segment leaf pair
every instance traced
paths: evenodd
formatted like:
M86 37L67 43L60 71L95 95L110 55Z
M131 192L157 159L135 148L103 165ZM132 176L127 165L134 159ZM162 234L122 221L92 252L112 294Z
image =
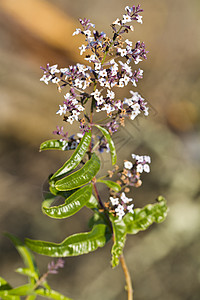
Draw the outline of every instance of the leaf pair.
M44 255L60 257L81 255L95 250L99 247L103 247L105 244L112 236L110 229L106 221L105 216L96 211L89 224L93 227L91 231L87 233L81 233L73 235L69 237L59 244L53 243L34 240L26 239L27 246L32 250L40 254ZM154 204L150 204L142 208L138 208L134 210L134 214L130 213L126 214L124 218L121 220L111 215L109 216L112 224L113 232L113 239L114 243L111 251L112 257L112 266L114 267L119 264L119 258L123 251L127 234L135 234L140 231L148 229L148 227L154 223L160 223L166 218L168 209L164 198L161 198L159 202Z

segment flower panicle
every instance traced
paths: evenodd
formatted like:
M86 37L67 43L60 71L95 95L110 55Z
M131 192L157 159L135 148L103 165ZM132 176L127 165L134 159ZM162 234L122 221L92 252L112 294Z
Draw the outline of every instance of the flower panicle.
M51 261L48 265L48 274L57 274L58 272L58 271L59 268L63 268L64 266L64 260L61 258L60 258L55 262L56 261Z

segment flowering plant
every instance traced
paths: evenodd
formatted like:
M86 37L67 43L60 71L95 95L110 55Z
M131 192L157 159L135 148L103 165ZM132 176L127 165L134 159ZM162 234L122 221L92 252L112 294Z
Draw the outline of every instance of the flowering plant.
M49 189L42 204L42 211L51 218L61 219L70 217L76 213L84 206L93 211L93 215L89 222L90 232L71 235L59 244L49 242L26 239L26 245L32 250L40 254L55 257L65 257L85 254L105 245L108 240L113 239L113 244L111 252L112 257L111 266L115 267L121 262L126 280L129 300L132 299L132 287L130 278L123 254L123 250L127 234L135 234L142 230L146 230L154 222L158 223L163 221L168 213L165 199L159 195L156 203L147 205L142 208L134 208L133 199L127 196L131 187L139 188L142 183L141 176L143 172L149 173L151 160L149 156L132 154L132 160L124 160L123 169L116 165L117 159L116 151L112 136L121 126L125 126L125 119L128 118L133 121L140 113L148 116L148 103L138 92L130 90L131 97L122 99L117 98L118 88L122 88L130 84L135 88L139 79L143 78L143 70L132 68L145 58L148 52L145 48L145 44L138 41L135 45L128 39L123 37L134 29L130 22L142 23L141 6L125 7L125 13L121 19L117 18L111 25L113 33L112 38L107 37L106 33L97 31L89 19L80 19L81 28L76 29L73 35L82 34L85 39L85 43L79 47L81 55L85 54L86 65L78 63L65 68L60 68L56 65L51 66L47 64L46 68L42 68L45 73L41 79L45 84L55 83L60 93L67 87L64 99L57 112L67 124L79 123L80 132L72 136L68 136L63 127L58 127L54 132L59 138L46 141L41 144L40 150L59 150L63 151L74 150L72 155L62 167L49 177ZM101 163L98 152L110 152L113 169L102 177L97 176ZM108 199L102 199L98 189L98 184L105 184L109 191ZM63 198L64 204L57 205L55 201L58 196ZM118 180L110 180L116 176ZM99 120L99 114L103 119Z

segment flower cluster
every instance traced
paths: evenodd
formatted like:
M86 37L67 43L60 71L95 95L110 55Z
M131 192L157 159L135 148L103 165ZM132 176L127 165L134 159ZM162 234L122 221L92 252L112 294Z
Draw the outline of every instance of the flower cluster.
M109 198L112 205L112 210L111 212L118 217L119 220L121 220L125 214L131 212L129 213L134 213L133 209L134 205L132 202L130 205L130 201L131 203L133 199L126 196L124 192L122 192L117 198L116 196L112 197L112 196Z
M58 273L58 269L61 268L65 267L64 266L64 260L61 258L60 258L56 261L58 262L51 261L48 265L48 274L56 274Z
M129 186L139 187L142 183L140 176L143 171L149 173L150 169L149 164L151 163L151 159L148 155L140 156L132 153L133 162L126 160L124 162L124 166L123 170L119 171L119 167L115 166L114 170L108 171L110 179L115 173L121 178L117 182L125 191L121 193L118 193L110 191L110 199L109 197L110 202L106 203L106 207L108 208L110 212L117 216L120 220L128 212L134 213L133 209L134 205L133 202L131 205L130 203L134 199L126 197L125 192L130 192Z
M91 23L88 19L80 20L83 29L77 28L73 35L82 34L85 38L86 43L79 47L81 56L87 52L84 59L93 65L91 66L78 63L75 65L59 69L57 65L50 66L49 64L43 69L44 75L40 80L47 84L51 82L57 85L60 92L66 85L70 88L64 96L63 104L59 106L58 115L63 116L63 120L71 124L75 121L80 122L80 128L82 132L87 131L93 121L86 111L85 106L88 101L90 101L92 111L101 112L106 112L106 116L113 119L104 125L109 128L110 133L115 132L120 125L124 125L124 118L127 117L133 120L136 116L142 112L147 116L148 112L147 102L136 92L130 91L133 96L129 99L118 99L113 88L122 88L131 83L135 88L139 79L143 78L143 70L139 69L132 69L130 62L133 61L136 65L141 61L146 58L147 51L145 49L145 44L138 41L135 45L128 39L123 39L121 36L134 28L129 22L135 21L142 24L142 17L139 13L143 11L139 5L131 7L126 6L125 10L126 12L120 20L119 18L112 23L113 34L112 38L107 37L105 33L95 30L95 25Z
M151 159L150 156L144 155L145 156L141 156L134 154L132 154L133 162L126 160L124 162L124 166L123 170L119 171L119 167L117 166L118 167L115 166L114 170L108 172L110 178L115 174L117 173L120 178L117 182L119 184L124 188L126 188L126 192L130 190L126 187L131 186L137 187L141 186L142 182L140 178L140 177L144 170L144 172L148 173L150 172L150 168L149 164L151 163Z

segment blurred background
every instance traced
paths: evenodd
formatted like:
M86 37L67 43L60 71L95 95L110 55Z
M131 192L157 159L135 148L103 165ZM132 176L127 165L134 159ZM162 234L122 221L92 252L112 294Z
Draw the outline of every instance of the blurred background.
M149 51L148 60L139 65L144 71L144 79L139 82L137 90L149 103L151 109L149 118L139 118L131 123L127 121L127 126L118 133L115 141L117 146L119 163L129 158L131 153L146 154L152 156L151 173L143 177L143 185L129 195L134 197L135 207L140 207L151 202L160 194L167 198L170 210L167 220L159 225L154 225L147 231L136 236L128 236L125 249L125 256L133 279L136 300L200 300L200 149L199 129L200 113L200 0L154 0L139 0L143 10L144 25L136 24L134 32L129 35L129 39L135 41L144 41ZM97 28L111 34L110 24L124 13L124 6L138 4L137 2L117 0L106 1L82 0L0 0L0 180L1 184L0 211L0 275L15 286L25 281L12 270L23 265L18 254L8 239L2 235L6 231L12 233L23 239L27 237L49 241L60 242L70 234L88 230L87 221L91 214L84 208L73 218L65 220L53 220L42 214L41 209L43 186L49 174L59 168L72 153L38 152L40 143L53 137L52 132L57 125L62 125L61 119L55 113L63 99L52 84L47 86L39 81L42 73L39 67L58 63L61 68L82 61L77 49L83 42L81 37L72 37L73 31L79 26L78 18L90 18ZM125 284L121 266L112 270L110 266L110 242L105 247L85 256L65 259L65 267L55 276L48 276L53 288L76 300L105 300L126 299ZM41 272L45 272L49 258L36 255ZM64 128L71 134L76 133L76 128L70 126ZM108 163L110 156L102 155L103 166ZM122 96L130 97L127 89Z

